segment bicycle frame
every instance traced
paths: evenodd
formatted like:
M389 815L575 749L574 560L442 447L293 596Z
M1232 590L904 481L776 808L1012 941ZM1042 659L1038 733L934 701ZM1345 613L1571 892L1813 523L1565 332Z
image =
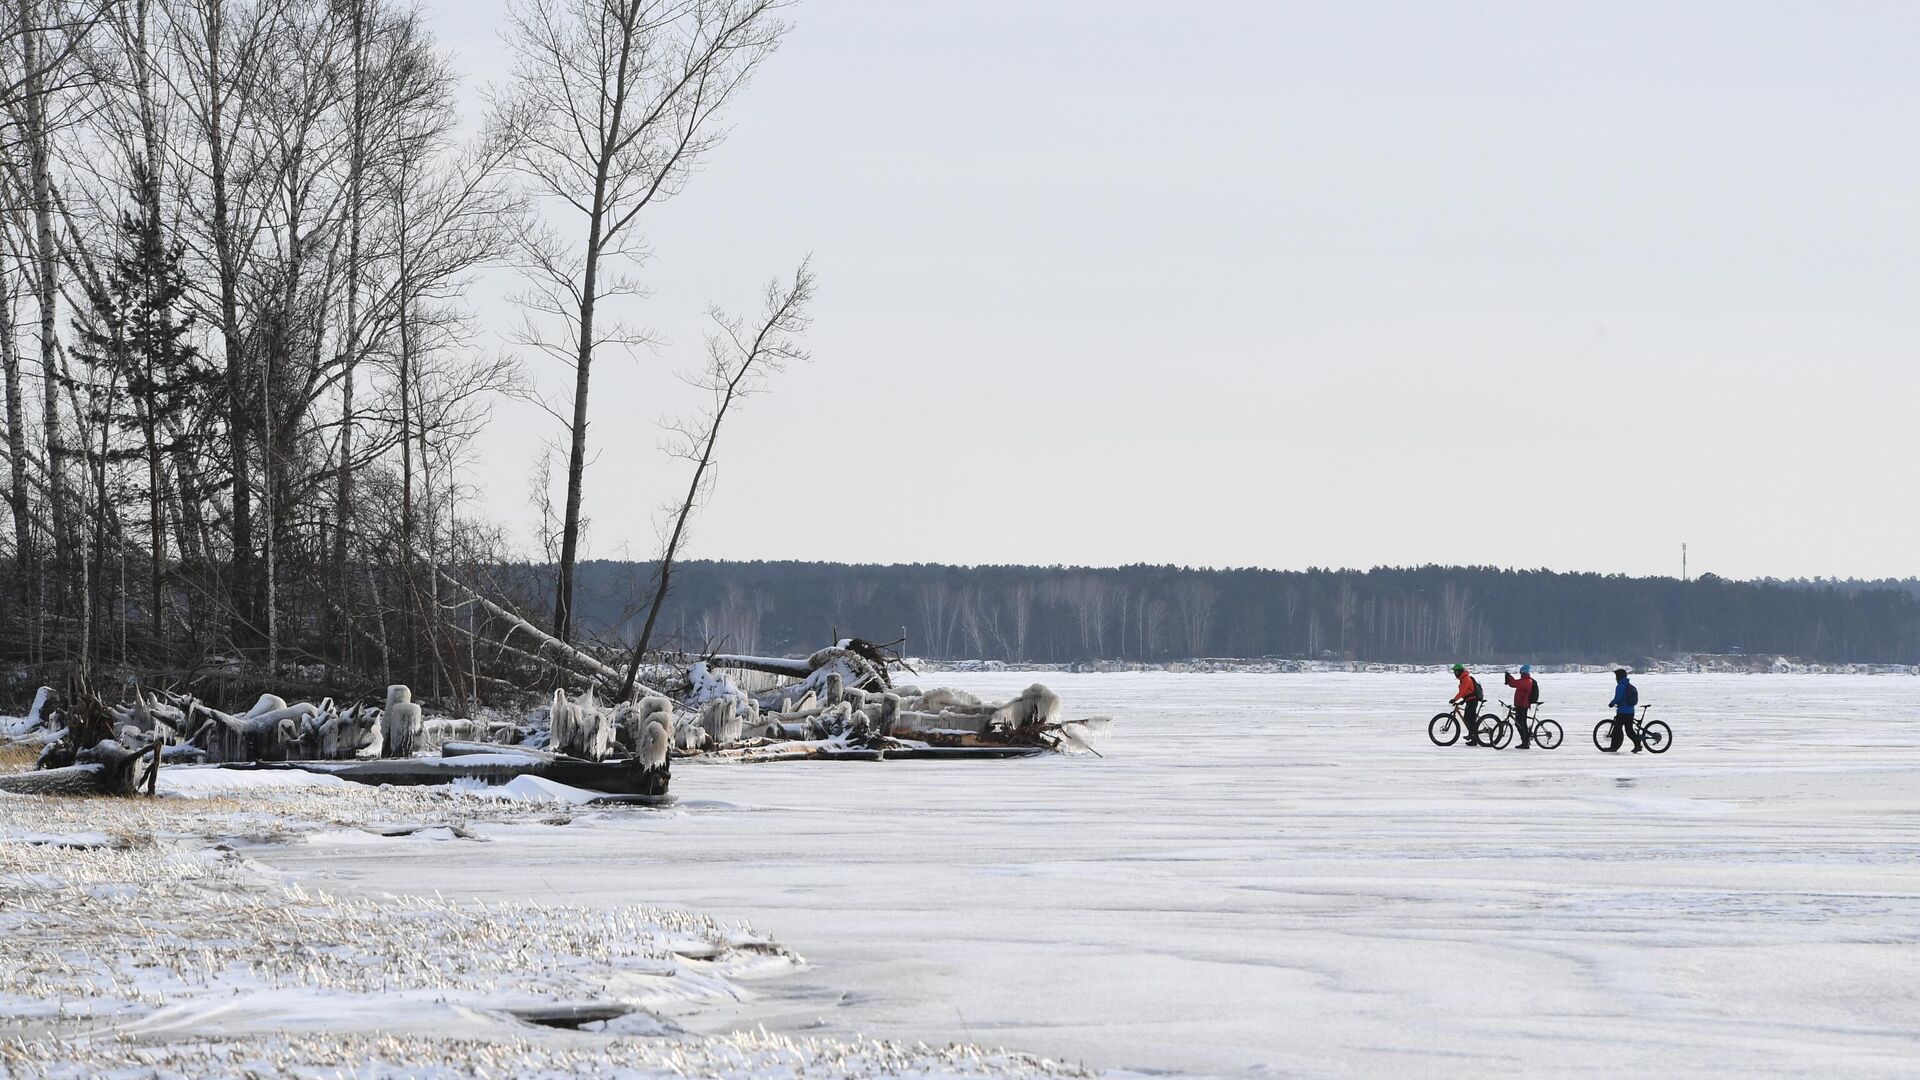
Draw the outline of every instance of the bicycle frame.
M1529 705L1526 715L1518 718L1530 724L1535 724L1541 719L1538 715L1538 704ZM1500 701L1503 712L1502 719L1511 722L1515 721L1516 717L1514 708L1510 702Z

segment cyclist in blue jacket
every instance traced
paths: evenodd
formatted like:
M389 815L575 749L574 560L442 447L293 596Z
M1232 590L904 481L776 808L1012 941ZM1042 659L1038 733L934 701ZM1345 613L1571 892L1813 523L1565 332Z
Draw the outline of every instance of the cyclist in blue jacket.
M1628 677L1628 672L1624 668L1613 671L1616 677L1616 690L1609 704L1615 711L1610 745L1606 752L1616 752L1620 749L1624 738L1630 738L1633 744L1633 753L1639 753L1645 748L1633 722L1638 702L1638 692Z

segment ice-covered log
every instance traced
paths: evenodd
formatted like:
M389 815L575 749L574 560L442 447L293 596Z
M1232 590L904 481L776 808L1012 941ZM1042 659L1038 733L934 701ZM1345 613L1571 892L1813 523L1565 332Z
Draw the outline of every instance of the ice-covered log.
M706 733L695 723L682 723L676 725L673 731L673 748L684 753L693 753L703 750L706 744Z
M550 752L521 745L506 745L480 742L452 741L441 747L441 757L451 757L500 754L517 755L534 760L545 761L557 760L561 756Z
M638 759L641 765L649 769L665 770L668 766L669 750L671 741L666 729L658 720L648 721L641 744Z
M1076 749L1100 756L1098 752L1091 744L1092 740L1109 734L1112 719L1108 717L1090 717L1081 720L1064 722L1058 726L1059 737L1066 744Z
M248 717L253 717L287 708L287 703L284 699L272 694L262 694L251 708L243 716Z
M0 775L0 791L13 794L55 796L79 796L116 794L110 789L104 766L97 764L86 764Z
M488 729L485 723L468 718L437 717L424 720L421 729L420 744L423 749L436 750L450 742L461 741L487 741Z
M151 771L154 767L154 749L150 746L126 746L110 739L79 751L73 764L0 776L0 792L61 796L105 795L129 796L147 791Z
M975 695L965 691L949 688L938 688L919 695L913 707L920 711L931 712L955 711L981 709L991 712L993 707L984 705Z
M717 747L730 746L740 741L743 721L736 708L739 703L729 698L716 698L705 705L700 714L700 725L707 735L710 745Z
M994 726L1009 732L1018 732L1037 727L1058 723L1062 704L1058 695L1042 684L1034 683L1018 697L1007 703L993 714Z
M295 769L368 784L427 785L467 779L500 785L521 776L537 776L567 785L619 796L655 798L666 796L669 777L665 760L655 767L634 759L593 762L567 757L529 753L522 748L498 747L476 748L474 744L453 744L459 751L449 756L346 762L298 761L279 763L225 763L223 768L272 770Z
M674 725L674 706L671 700L661 695L648 695L639 701L636 711L636 724L644 732L649 724L656 723L662 725L663 729L670 732Z
M902 709L888 734L902 738L914 738L941 733L981 735L994 730L992 714L961 712L931 712Z
M142 741L149 741L153 738L169 740L175 737L183 719L182 714L177 710L161 707L157 701L150 701L146 693L137 688L133 701L124 707L116 708L115 712L121 717L123 730L130 729L143 736Z
M881 670L863 656L848 649L836 647L817 652L808 659L809 672L799 682L778 687L760 694L757 698L763 709L771 709L786 699L798 700L810 696L817 700L827 698L832 683L837 679L844 693L848 689L874 691L886 689L886 681ZM782 707L783 712L792 710Z
M331 760L355 757L372 745L376 747L382 742L378 726L373 722L372 713L358 706L337 709L331 697L323 700L305 720L295 742L297 756Z
M548 745L557 750L563 745L574 742L575 707L568 699L564 689L555 689L548 713Z
M188 712L191 721L197 723L190 741L201 748L214 761L285 760L293 749L302 723L315 710L312 704L285 707L253 715L234 716L198 703L191 703Z
M563 690L555 690L549 718L549 746L557 752L595 761L604 760L611 754L614 740L614 729L611 711L598 706L590 689L579 701L570 701Z
M688 670L690 692L683 702L688 706L702 711L713 702L724 701L736 713L745 714L750 697L731 677L712 669L705 661L693 663Z
M53 689L44 685L38 688L30 707L23 716L0 719L0 736L16 740L29 733L40 729L50 719L46 711Z
M396 684L388 687L387 703L381 718L382 747L381 756L385 758L403 758L411 756L417 748L422 724L422 712L420 706L412 701L410 688L403 684Z
M864 711L856 710L850 702L842 702L836 709L836 721L846 738L854 742L865 742L872 736L871 718Z
M806 679L814 670L808 659L778 658L729 654L712 656L707 662L712 666L755 671L797 679Z

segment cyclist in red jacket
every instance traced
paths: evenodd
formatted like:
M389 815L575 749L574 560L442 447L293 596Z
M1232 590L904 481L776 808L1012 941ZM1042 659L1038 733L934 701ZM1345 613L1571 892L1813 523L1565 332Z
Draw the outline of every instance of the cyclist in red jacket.
M1538 684L1532 677L1530 664L1521 664L1519 678L1510 673L1504 673L1506 685L1514 689L1513 702L1521 749L1531 748L1531 730L1527 718L1529 709L1541 701Z
M1455 663L1451 670L1459 678L1458 691L1448 704L1461 704L1464 725L1467 737L1467 745L1474 746L1486 745L1479 738L1478 710L1485 697L1480 685L1463 664Z

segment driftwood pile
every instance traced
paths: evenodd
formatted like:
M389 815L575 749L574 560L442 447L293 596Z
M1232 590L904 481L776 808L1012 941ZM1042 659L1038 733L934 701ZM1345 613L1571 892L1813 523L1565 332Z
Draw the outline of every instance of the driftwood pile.
M1027 756L1052 751L1093 751L1088 739L1108 728L1107 718L1063 719L1059 696L1037 683L1007 703L988 703L964 691L894 684L891 668L903 665L883 647L851 638L801 660L720 654L690 666L688 704L697 709L696 719L676 730L676 751L687 755L749 761L813 758L870 760L887 759ZM728 672L751 672L783 680L755 692L744 689Z
M630 799L658 799L667 795L669 725L657 722L658 713L630 707L619 712L619 723L589 700L576 705L555 694L563 724L572 722L570 741L551 752L528 744L548 741L545 727L475 719L426 717L406 685L389 686L385 706L337 705L330 699L290 704L275 695L263 695L245 712L227 713L189 697L158 691L139 691L131 704L104 706L78 678L71 680L58 708L49 708L51 692L43 687L31 711L9 736L40 735L47 743L34 772L0 776L0 791L37 794L128 795L153 791L159 764L205 764L244 769L298 769L370 784L437 784L465 778L500 784L527 774Z
M54 710L44 687L22 727L36 729L47 744L35 772L0 777L0 791L123 795L153 790L155 770L166 764L202 764L251 769L300 769L367 783L432 784L465 777L498 784L526 774L629 798L665 797L671 756L722 761L855 760L1024 756L1049 752L1094 751L1088 740L1106 729L1105 718L1065 719L1058 695L1036 683L1008 702L984 702L965 691L896 685L893 671L906 665L885 646L849 638L802 659L717 654L684 666L657 666L648 673L655 686L638 683L627 701L604 702L592 681L580 694L559 690L521 721L429 717L405 685L390 686L382 703L288 702L266 693L244 711L226 712L188 695L137 688L132 702L106 706L76 673Z

